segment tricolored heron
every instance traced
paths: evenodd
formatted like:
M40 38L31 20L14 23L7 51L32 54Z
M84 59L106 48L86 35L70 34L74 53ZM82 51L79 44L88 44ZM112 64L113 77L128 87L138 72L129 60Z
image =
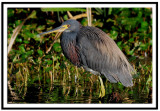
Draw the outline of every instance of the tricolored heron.
M74 20L71 19L64 22L61 26L49 31L42 33L38 35L46 34L54 32L63 32L60 41L63 52L66 57L75 65L79 67L81 67L81 66L86 70L96 75L103 75L112 83L114 83L121 82L124 86L129 87L133 86L132 78L132 74L130 73L134 72L134 70L123 53L118 47L114 41L104 32L100 29L95 27L86 26L82 26L78 21ZM103 82L100 83L103 84Z

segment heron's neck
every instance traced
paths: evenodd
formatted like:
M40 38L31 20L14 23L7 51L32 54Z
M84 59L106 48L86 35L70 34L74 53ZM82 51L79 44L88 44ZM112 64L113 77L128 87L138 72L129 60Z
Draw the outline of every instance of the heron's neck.
M63 41L70 42L76 41L77 32L63 32L61 40L62 39Z

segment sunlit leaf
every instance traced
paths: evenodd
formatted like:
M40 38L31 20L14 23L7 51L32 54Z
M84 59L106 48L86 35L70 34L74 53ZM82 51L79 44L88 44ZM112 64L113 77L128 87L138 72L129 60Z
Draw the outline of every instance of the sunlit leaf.
M110 34L111 34L111 38L114 40L117 39L118 33L117 31L111 31Z
M19 48L22 53L26 52L25 51L24 45L20 45Z

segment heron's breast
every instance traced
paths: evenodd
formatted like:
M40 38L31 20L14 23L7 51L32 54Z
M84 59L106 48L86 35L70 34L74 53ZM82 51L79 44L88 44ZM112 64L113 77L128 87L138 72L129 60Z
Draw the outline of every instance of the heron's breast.
M74 41L68 41L64 40L66 41L61 40L61 44L64 55L70 60L70 63L71 61L74 65L79 66L80 66L80 58L78 48L77 49L76 45Z
M78 49L74 46L76 45L73 45L72 43L68 45L68 54L70 61L74 64L78 66L80 65L80 63L79 59L80 59L78 55L80 55L78 53Z

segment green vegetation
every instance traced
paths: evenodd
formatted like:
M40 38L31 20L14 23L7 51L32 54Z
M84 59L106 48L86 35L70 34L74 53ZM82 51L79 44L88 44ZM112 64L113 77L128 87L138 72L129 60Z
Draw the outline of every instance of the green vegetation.
M98 98L99 94L100 84L97 76L93 75L88 72L86 72L81 68L77 68L68 61L63 55L60 44L60 40L55 38L60 36L60 34L50 34L43 37L37 37L37 34L54 28L58 26L63 22L60 21L66 20L70 18L68 12L70 12L73 16L80 15L86 13L86 8L44 8L40 9L24 8L17 8L13 9L8 9L8 47L13 41L13 45L8 55L8 78L9 84L15 91L19 95L22 100L26 100L28 96L31 86L39 87L37 96L38 94L45 98L39 102L52 103L52 102L63 103L85 103L100 102L93 99ZM112 102L135 103L150 103L151 98L152 94L152 60L147 59L147 63L145 63L147 57L152 57L152 9L148 8L92 8L92 25L101 29L109 35L113 39L114 39L119 47L125 54L129 59L137 71L137 73L134 77L134 87L128 88L123 87L120 83L116 84L110 83L104 79L104 82L106 91L106 95L104 103ZM87 17L80 16L78 20L81 24L85 26L88 24ZM117 96L118 92L122 97ZM27 102L34 102L34 100L30 101L24 101ZM11 89L8 93L12 93ZM15 102L14 100L10 100L11 102Z

